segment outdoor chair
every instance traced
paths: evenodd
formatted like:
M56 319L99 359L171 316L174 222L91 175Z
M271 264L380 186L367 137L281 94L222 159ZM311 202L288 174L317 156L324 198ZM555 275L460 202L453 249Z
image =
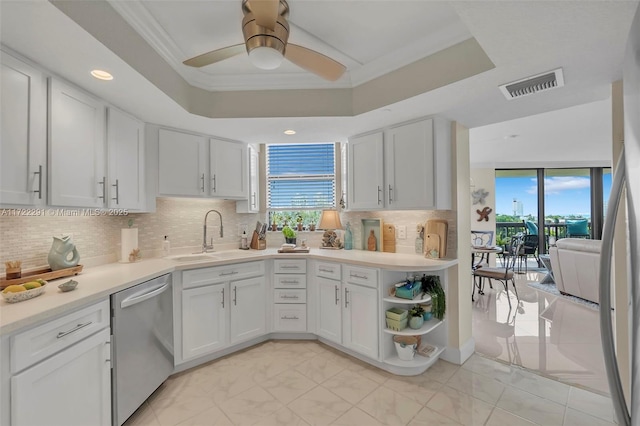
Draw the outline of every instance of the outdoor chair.
M533 235L538 235L538 228L537 224L531 221L525 221L525 226L528 234Z
M539 266L540 265L540 261L538 257L538 235L532 235L528 234L521 237L521 248L518 253L518 272L521 273L522 268L522 264L524 261L525 269L525 274L528 270L527 260L529 256L533 256L536 260Z
M518 295L514 278L514 267L517 259L522 248L522 239L519 237L512 237L511 243L508 248L507 252L504 253L504 267L494 267L482 266L473 270L474 286L472 297L472 301L478 288L479 293L483 295L484 281L485 278L489 280L490 286L492 280L499 280L503 285L511 308L511 302L508 296L508 285L509 281L512 283L513 289L517 299Z
M566 225L567 238L590 238L588 227L588 223L587 219L574 219L565 221Z

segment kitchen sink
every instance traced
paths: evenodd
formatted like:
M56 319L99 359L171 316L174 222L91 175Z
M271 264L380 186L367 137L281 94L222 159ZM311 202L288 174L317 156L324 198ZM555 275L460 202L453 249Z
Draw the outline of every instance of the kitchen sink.
M189 262L209 260L214 260L217 258L211 254L199 253L194 254L178 255L169 257L169 259L178 262Z

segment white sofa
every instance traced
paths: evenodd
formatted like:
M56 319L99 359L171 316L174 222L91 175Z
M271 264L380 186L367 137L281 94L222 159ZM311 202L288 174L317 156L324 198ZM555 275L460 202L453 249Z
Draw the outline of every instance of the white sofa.
M556 247L550 247L549 252L555 282L559 291L564 294L570 294L599 304L599 289L598 284L600 265L601 240L567 238L556 241Z

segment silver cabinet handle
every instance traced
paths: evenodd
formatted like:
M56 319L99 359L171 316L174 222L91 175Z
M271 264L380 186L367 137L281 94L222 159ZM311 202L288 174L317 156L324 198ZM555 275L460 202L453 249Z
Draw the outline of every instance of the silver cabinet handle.
M33 173L38 176L38 189L33 191L33 192L38 194L38 199L42 199L42 181L43 177L42 170L43 166L39 164L38 171Z
M102 185L102 196L98 196L98 198L105 200L106 198L106 177L103 176L103 177L102 181L98 182L99 185Z
M349 303L348 298L348 296L349 292L347 288L345 288L345 308L347 308Z
M237 288L235 285L233 289L234 293L234 298L233 296L234 306L238 305L237 304Z
M366 275L362 275L356 274L351 273L350 276L352 278L363 279L368 280L368 277Z
M299 267L295 265L284 265L279 268L281 269L299 269Z
M75 327L67 331L63 332L59 332L56 337L61 338L65 336L75 332L93 323L90 320L89 322L81 324L79 324Z
M284 299L299 299L299 296L295 296L281 295L281 298Z
M201 178L201 192L205 193L205 177L204 173L202 173Z
M280 280L281 284L299 284L299 281L297 280Z
M116 179L115 184L112 185L112 187L115 187L115 198L112 198L112 200L115 200L116 204L119 204L119 181L120 180Z
M228 276L238 274L238 271L232 271L230 272L224 272L219 274L219 276Z
M381 194L382 190L380 186L377 186L378 196L378 200L377 198L378 204L381 204Z
M222 308L226 307L225 306L224 297L224 288L222 288Z
M334 273L334 270L330 269L319 268L319 271L322 272L330 273Z
M288 320L299 320L299 317L294 315L295 316L291 317L284 315L286 316L282 316L281 319Z
M257 197L256 192L253 192L252 197L252 201L251 206L255 208L256 206L257 208Z
M335 286L335 304L338 305L339 303L339 288L336 284Z
M392 187L389 183L388 189L389 195L389 204L391 204L393 200L392 195Z
M212 178L212 192L216 193L216 175L214 174Z

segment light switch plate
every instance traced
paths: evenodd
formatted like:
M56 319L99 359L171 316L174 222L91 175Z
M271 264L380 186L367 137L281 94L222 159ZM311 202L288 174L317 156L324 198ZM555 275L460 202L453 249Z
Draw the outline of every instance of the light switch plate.
M400 225L396 226L396 231L397 239L406 239L406 225Z

